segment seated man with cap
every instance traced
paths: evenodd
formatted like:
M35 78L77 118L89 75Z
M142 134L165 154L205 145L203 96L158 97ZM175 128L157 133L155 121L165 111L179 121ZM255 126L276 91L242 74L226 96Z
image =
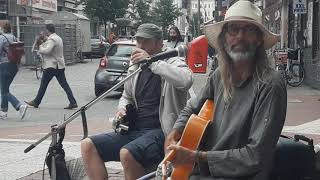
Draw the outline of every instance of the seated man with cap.
M157 166L164 156L164 142L165 136L171 129L180 112L186 104L188 95L188 90L191 86L193 81L192 73L184 62L184 58L174 57L175 58L166 59L154 62L147 68L143 68L141 72L135 75L124 84L124 90L122 96L119 101L118 110L115 116L120 118L126 115L126 105L131 104L136 108L136 116L129 128L129 132L125 134L120 134L112 132L89 137L83 140L81 144L81 151L87 172L88 176L91 180L101 179L102 180L108 179L108 174L103 162L110 161L120 161L124 169L124 173L127 180L136 179L147 173L146 169ZM131 56L131 62L136 63L153 55L160 53L163 45L163 33L160 27L153 24L146 23L139 26L136 35L136 47ZM133 69L129 69L129 74L132 70Z
M275 71L267 57L266 50L272 47L279 39L278 35L272 33L266 29L262 23L262 12L258 7L248 0L239 0L227 10L224 21L219 22L205 26L204 31L210 45L218 51L219 66L208 79L206 84L197 97L190 99L176 121L172 130L166 138L165 145L166 151L175 150L175 157L172 161L173 166L196 163L197 165L189 179L240 180L267 180L272 166L273 154L285 120L287 104L287 95L286 84L280 73ZM191 114L198 114L206 99L214 101L215 107L214 118L207 128L206 133L198 149L194 151L180 146L176 144L179 140Z

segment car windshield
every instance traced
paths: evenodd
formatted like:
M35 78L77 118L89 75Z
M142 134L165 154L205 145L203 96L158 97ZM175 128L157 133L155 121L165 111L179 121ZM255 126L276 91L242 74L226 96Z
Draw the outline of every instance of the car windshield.
M107 56L111 56L126 57L130 57L130 56L132 52L134 47L135 47L134 45L116 44L118 45L113 45L109 50Z

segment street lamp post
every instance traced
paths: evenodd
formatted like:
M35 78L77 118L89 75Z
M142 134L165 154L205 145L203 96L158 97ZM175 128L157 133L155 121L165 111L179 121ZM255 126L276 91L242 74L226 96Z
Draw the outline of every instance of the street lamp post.
M34 1L30 0L31 5L30 8L31 6L30 15L30 21L32 25L33 17L33 2Z
M288 47L287 41L288 43L288 36L287 38L288 34L288 2L290 1L286 0L283 0L282 2L281 15L282 19L281 17L281 48L283 48Z
M198 35L200 35L200 18L201 20L200 16L201 18L200 9L200 0L198 0Z
M217 0L217 15L216 22L218 22L222 20L221 18L222 10L222 0Z

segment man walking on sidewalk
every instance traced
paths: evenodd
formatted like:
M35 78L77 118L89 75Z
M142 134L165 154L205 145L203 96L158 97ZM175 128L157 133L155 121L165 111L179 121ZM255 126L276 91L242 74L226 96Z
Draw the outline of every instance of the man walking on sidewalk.
M55 33L55 28L53 24L46 24L46 31L48 38L44 43L40 45L38 52L42 55L44 61L43 65L44 71L39 90L35 99L26 103L31 106L38 108L45 93L48 85L51 80L55 75L60 85L66 93L69 101L70 102L68 106L63 109L69 109L78 108L77 103L74 97L70 87L66 80L65 73L65 62L63 52L63 42L61 38Z

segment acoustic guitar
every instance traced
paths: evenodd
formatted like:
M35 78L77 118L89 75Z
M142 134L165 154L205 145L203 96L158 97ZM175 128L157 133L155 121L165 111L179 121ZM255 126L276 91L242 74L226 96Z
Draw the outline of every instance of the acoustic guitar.
M206 101L198 114L199 115L192 114L189 119L179 142L178 143L179 145L189 149L192 150L196 150L198 147L206 129L209 123L213 121L213 117L215 110L215 106L213 101L211 100L206 100ZM170 178L172 180L188 180L194 166L194 162L193 164L184 164L173 168ZM162 167L162 165L174 159L175 155L175 151L170 151L160 164L159 167Z

